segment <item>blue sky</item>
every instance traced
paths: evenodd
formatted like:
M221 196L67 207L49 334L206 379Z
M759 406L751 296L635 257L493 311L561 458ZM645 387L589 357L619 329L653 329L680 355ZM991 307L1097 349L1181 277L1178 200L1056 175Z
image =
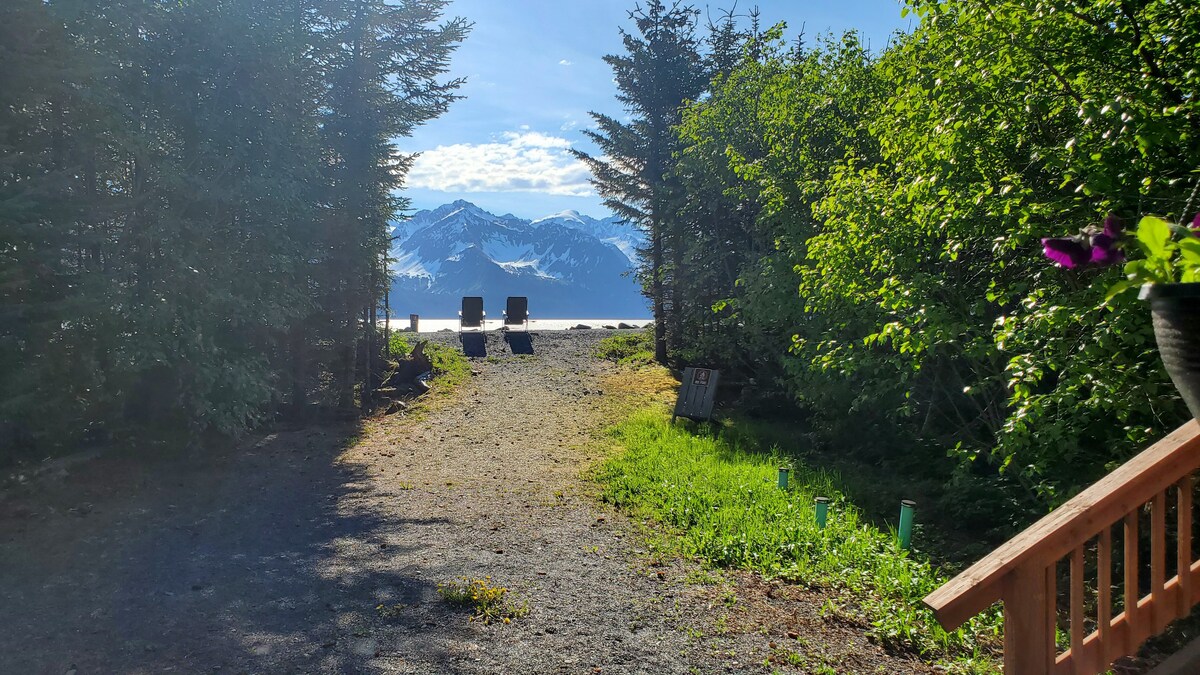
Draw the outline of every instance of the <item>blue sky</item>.
M619 28L633 29L627 15L637 0L452 0L447 15L467 17L475 26L452 60L451 75L467 77L460 100L445 115L416 130L413 137L400 141L402 151L422 153L408 177L405 193L415 210L433 208L461 197L497 214L511 213L524 218L536 218L570 208L598 218L609 215L587 181L589 172L567 152L572 147L595 151L580 131L590 125L589 110L623 118L610 70L601 57L621 51ZM799 0L739 1L738 10L759 6L764 26L786 20L790 39L802 31L810 39L817 34L857 29L875 46L884 46L893 31L911 29L910 19L901 17L899 0L842 0L838 2ZM692 4L716 18L733 2L708 5L700 0Z

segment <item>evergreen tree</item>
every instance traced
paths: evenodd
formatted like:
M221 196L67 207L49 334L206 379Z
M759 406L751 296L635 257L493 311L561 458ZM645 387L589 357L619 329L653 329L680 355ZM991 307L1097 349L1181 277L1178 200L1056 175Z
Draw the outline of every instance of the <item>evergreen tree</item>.
M345 408L369 368L355 368L360 330L374 350L371 309L385 286L386 224L401 203L394 195L411 160L396 153L393 140L445 110L459 81L442 79L450 52L467 30L463 19L439 23L445 0L226 0L163 3L152 0L13 0L0 10L0 214L0 444L43 450L90 436L172 429L237 433L269 415L282 401L303 404L331 380Z
M78 350L62 334L77 332L77 321L63 327L63 319L76 313L85 302L75 271L87 243L73 227L56 226L71 219L79 206L67 193L73 175L80 167L72 162L67 146L69 130L77 125L69 82L82 80L89 64L70 49L70 40L41 0L15 0L0 4L0 110L0 447L12 448L61 439L56 430L81 428L89 412L86 405L61 410L56 404L87 388L86 373L78 373Z
M582 151L572 151L592 170L592 181L612 212L646 231L649 242L640 273L652 301L655 318L655 356L660 363L668 362L667 325L675 319L679 298L672 290L669 262L679 266L683 236L669 216L679 190L669 171L679 143L674 129L680 122L683 105L699 97L708 82L696 33L699 11L676 2L669 7L660 0L652 0L628 13L636 28L636 34L621 30L625 54L605 56L605 60L613 70L619 93L617 97L631 118L628 124L596 112L590 113L598 128L584 133L598 145L602 154L596 158Z
M387 224L404 203L395 196L412 159L397 153L393 139L410 134L416 126L445 112L462 80L440 81L454 47L464 38L469 25L461 18L435 26L447 0L408 0L392 3L381 0L346 0L325 5L326 52L321 57L326 71L321 140L327 160L323 165L326 209L322 249L328 258L318 282L322 287L322 308L332 331L336 406L345 411L353 408L359 336L364 338L364 404L371 390L371 354L376 351L374 311L387 283L385 262L389 244Z

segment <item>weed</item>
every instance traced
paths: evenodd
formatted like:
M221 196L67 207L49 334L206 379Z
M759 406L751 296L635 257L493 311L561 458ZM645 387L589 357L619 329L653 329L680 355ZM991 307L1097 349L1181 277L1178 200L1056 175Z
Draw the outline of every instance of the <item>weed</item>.
M376 606L376 612L380 617L389 619L399 617L406 606L406 604L398 603L392 605L380 604Z
M519 605L511 599L507 588L494 585L490 577L478 578L462 577L458 579L438 584L437 590L444 600L450 604L467 607L475 612L469 621L479 621L485 624L500 622L507 624L512 620L528 614L528 604L523 600Z
M684 578L684 582L690 585L715 585L721 583L722 577L717 573L711 570L701 568L692 570L687 573Z
M727 635L730 631L728 624L729 614L723 614L717 618L714 624L714 632L718 635Z
M786 651L783 656L783 660L790 665L795 666L803 665L805 659L801 654L791 651Z
M731 590L727 589L721 594L720 598L721 602L727 607L733 607L737 602L737 595Z

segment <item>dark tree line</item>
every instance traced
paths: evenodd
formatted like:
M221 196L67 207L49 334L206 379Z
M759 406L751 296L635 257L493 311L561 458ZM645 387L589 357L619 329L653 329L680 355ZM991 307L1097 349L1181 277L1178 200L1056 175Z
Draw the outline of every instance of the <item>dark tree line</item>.
M41 449L86 438L167 428L237 433L270 415L319 407L347 412L369 394L370 355L382 349L372 324L385 288L388 222L403 204L395 195L410 161L392 142L447 109L459 81L445 78L449 55L468 30L463 19L443 20L444 0L234 0L167 2L152 0L7 0L0 10L0 446Z
M1039 238L1073 232L1112 213L1134 222L1143 213L1190 220L1200 203L1187 205L1200 179L1200 52L1200 6L1159 0L1124 2L1057 0L1043 3L909 0L915 29L871 50L855 33L806 41L786 40L784 26L761 30L756 17L703 27L695 9L651 0L632 12L636 33L626 37L624 55L610 57L630 122L596 116L595 184L612 208L650 235L642 270L655 311L661 363L723 367L733 380L750 383L751 409L781 405L808 426L803 443L914 471L942 482L942 507L986 524L1020 521L1062 500L1178 425L1186 414L1155 353L1147 309L1130 296L1104 303L1104 289L1121 270L1060 271L1042 257Z

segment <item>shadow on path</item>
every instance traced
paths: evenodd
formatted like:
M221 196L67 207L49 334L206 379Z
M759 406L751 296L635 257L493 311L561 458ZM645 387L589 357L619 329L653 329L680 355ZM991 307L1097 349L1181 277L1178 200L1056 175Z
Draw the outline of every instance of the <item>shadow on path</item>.
M533 355L534 351L531 334L523 331L509 331L505 333L505 340L509 347L511 353L516 354Z
M481 331L479 332L464 332L460 334L464 356L473 357L487 357L487 341L486 334Z
M447 652L437 650L462 632L466 623L437 600L436 583L422 567L396 564L419 557L419 551L396 545L405 532L448 524L444 518L384 518L370 506L377 490L363 472L335 459L357 429L346 427L282 432L248 450L223 449L187 457L113 452L77 472L25 494L0 499L0 626L0 672L164 672L173 668L189 672L361 672L398 659L396 633L422 643L421 664L436 672L458 671ZM386 618L377 607L397 604L424 609Z

